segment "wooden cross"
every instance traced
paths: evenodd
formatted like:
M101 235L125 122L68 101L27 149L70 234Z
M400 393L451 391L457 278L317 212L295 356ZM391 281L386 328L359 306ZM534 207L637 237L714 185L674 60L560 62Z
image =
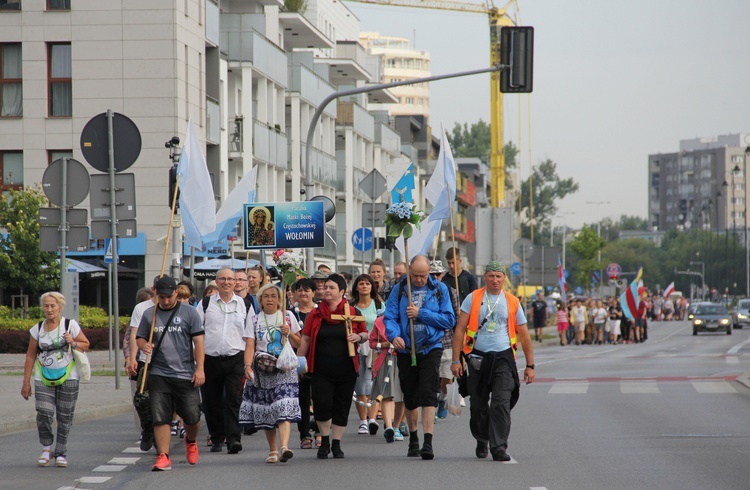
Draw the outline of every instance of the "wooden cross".
M351 315L351 312L349 303L345 303L344 311L344 315L331 315L331 320L344 320L346 324L347 335L352 334L352 321L364 322L365 318L362 316ZM348 344L349 354L350 357L355 357L356 354L353 343L347 341Z

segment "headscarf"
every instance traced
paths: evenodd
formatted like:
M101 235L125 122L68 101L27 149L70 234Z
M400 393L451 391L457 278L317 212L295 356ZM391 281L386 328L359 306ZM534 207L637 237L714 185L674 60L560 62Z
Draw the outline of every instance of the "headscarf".
M491 260L485 267L485 273L490 272L501 272L507 276L507 267L499 261Z

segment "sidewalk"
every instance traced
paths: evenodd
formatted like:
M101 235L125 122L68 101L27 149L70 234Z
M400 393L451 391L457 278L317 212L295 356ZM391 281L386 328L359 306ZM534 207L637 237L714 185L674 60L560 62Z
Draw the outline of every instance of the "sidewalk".
M13 432L36 429L36 414L33 395L27 401L20 395L25 354L0 354L0 396L3 401L0 413L0 436ZM127 413L131 410L132 403L128 378L120 377L120 389L116 391L114 376L93 376L89 383L81 383L75 413L75 423L88 420ZM114 361L109 361L109 351L93 351L88 353L93 371L114 370ZM120 372L125 371L121 366ZM122 364L122 355L119 360Z

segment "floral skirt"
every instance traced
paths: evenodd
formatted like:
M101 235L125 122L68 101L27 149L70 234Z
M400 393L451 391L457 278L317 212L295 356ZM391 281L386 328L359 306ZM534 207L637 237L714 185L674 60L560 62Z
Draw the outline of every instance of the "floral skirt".
M256 372L253 380L246 380L239 415L240 424L257 429L273 429L281 422L297 422L301 420L301 414L298 395L299 390L297 370L286 372L280 371L270 375Z

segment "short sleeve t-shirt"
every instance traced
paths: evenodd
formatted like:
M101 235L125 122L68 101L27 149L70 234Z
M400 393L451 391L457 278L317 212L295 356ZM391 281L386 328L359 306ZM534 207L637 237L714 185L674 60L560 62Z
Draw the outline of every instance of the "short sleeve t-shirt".
M508 327L508 311L507 300L504 293L493 295L485 293L479 312L479 319L480 325L484 324L476 333L474 348L483 352L500 352L511 348ZM462 303L460 310L470 315L473 295L469 295ZM527 320L522 308L519 307L516 313L516 325L526 324ZM494 327L491 322L495 323Z
M54 370L66 368L70 362L73 362L73 355L69 348L67 343L64 338L65 328L65 318L61 316L60 323L57 328L49 332L45 331L46 320L40 327L38 323L31 327L30 332L31 337L37 341L42 352L37 354L37 358L43 366ZM68 326L68 332L74 338L78 336L81 332L80 326L75 320L71 319ZM77 368L73 367L68 379L79 379ZM35 368L35 380L41 381L40 375Z
M191 380L195 370L195 363L193 347L193 337L204 334L203 326L198 312L188 304L178 302L175 314L168 326L166 325L174 310L163 310L158 307L152 344L160 346L152 356L150 372L155 375L180 379ZM144 312L135 338L148 339L155 307L151 307ZM165 339L159 344L162 335Z
M272 315L268 315L263 312L255 316L252 322L245 326L244 338L253 338L255 341L255 352L267 352L275 356L280 355L283 346L282 341L282 336L280 328L283 321L283 312L280 310ZM297 320L291 312L287 311L286 315L290 328L290 333L298 333L301 329Z

